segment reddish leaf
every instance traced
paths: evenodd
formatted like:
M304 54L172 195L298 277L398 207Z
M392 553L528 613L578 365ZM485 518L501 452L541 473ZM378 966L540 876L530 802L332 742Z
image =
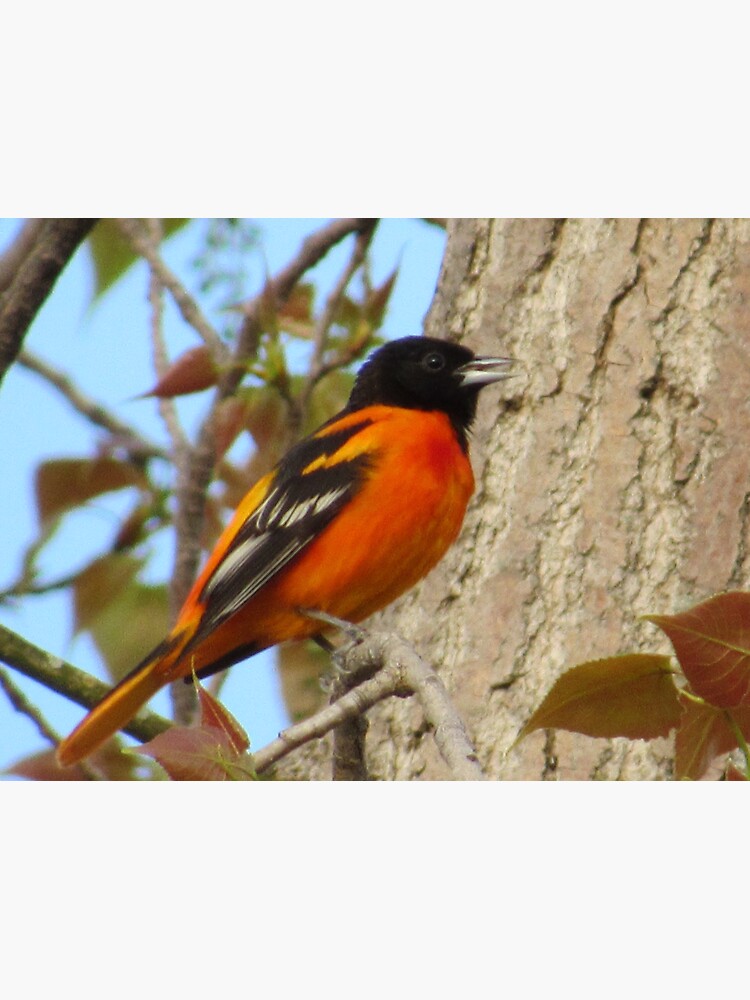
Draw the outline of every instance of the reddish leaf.
M213 727L179 727L175 726L142 746L138 751L154 758L164 769L172 780L224 781L229 780L253 780L252 757L247 754L237 754L226 734Z
M260 451L270 448L283 430L287 414L286 405L276 389L264 389L254 390L249 398L249 403L246 415L246 425Z
M35 479L35 491L39 519L43 523L99 495L131 486L143 488L147 485L143 472L134 466L111 457L100 457L93 459L55 459L44 462L37 469Z
M22 759L7 769L6 773L38 781L79 781L88 779L87 769L79 764L69 767L61 767L57 762L54 750L45 750ZM135 777L136 763L132 757L127 757L121 753L121 743L117 738L108 741L88 759L87 766L99 776L111 780L131 780Z
M184 352L174 361L152 389L136 398L156 397L161 398L171 398L202 391L216 384L219 374L208 349L204 344Z
M201 727L215 730L225 735L230 746L236 755L244 753L249 748L249 739L245 731L231 713L199 683L196 682L201 712Z
M727 767L725 773L725 780L745 781L749 780L746 774L738 769L734 764L730 762Z
M292 290L285 302L278 307L277 315L280 326L292 333L307 339L313 335L315 327L313 323L314 284L299 282Z
M735 591L716 596L680 614L672 616L646 616L648 620L659 626L667 635L672 643L681 667L695 694L717 707L726 708L750 704L750 593Z
M207 691L196 681L201 711L201 721L199 725L190 727L173 727L147 743L138 751L154 758L164 769L172 780L254 780L255 776L251 756L246 752L249 745L248 737L234 717Z
M716 757L737 748L738 740L730 725L726 711L704 702L698 702L681 694L680 699L683 709L683 716L675 738L675 775L678 779L687 778L697 781L704 775ZM744 707L732 710L732 716L746 738L750 740L750 709Z
M133 548L143 539L146 533L146 526L154 511L151 503L137 505L127 516L121 524L112 543L112 549L116 552Z
M214 421L214 433L216 460L219 461L225 454L239 435L246 427L250 407L250 403L243 397L231 397L221 402L216 411Z
M620 737L648 739L666 735L679 724L681 712L673 679L674 671L669 657L646 654L628 654L579 664L562 675L520 732L517 741L540 728L559 728L595 737Z

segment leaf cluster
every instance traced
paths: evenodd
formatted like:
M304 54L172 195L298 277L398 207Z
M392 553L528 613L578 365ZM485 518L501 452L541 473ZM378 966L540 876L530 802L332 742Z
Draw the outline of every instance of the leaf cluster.
M642 739L665 737L675 729L675 777L694 780L703 777L717 757L741 748L745 760L744 773L728 763L726 777L750 779L750 592L732 591L717 595L676 615L650 615L645 618L660 628L671 641L678 666L669 655L630 653L583 663L569 669L558 680L524 726L516 743L538 729L562 729L594 737Z

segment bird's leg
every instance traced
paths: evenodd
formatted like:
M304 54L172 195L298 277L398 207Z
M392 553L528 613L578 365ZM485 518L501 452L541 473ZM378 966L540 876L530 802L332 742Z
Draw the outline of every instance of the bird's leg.
M320 621L345 633L351 641L358 644L364 640L365 636L365 631L355 624L346 620L316 609L300 608L300 613L307 617ZM326 644L329 641L322 636L315 636L314 638L317 643L321 637ZM322 648L326 648L324 644Z
M315 609L299 609L301 614L319 621L344 633L349 641L339 646L335 646L326 636L321 633L316 634L313 639L320 647L330 654L335 677L335 683L328 683L326 689L330 691L332 687L340 687L339 681L345 681L344 688L348 689L366 678L357 671L356 676L346 665L347 656L351 649L365 641L367 635L365 631L354 623Z

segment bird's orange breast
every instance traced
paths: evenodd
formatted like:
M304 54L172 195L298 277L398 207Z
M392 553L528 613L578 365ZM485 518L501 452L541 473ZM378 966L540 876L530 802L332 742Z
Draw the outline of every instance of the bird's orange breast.
M366 454L369 462L363 485L336 518L288 566L211 635L210 649L200 644L190 650L190 663L174 662L174 676L197 670L235 648L253 646L256 650L292 639L303 639L320 631L320 623L300 614L299 609L316 609L352 622L361 621L410 589L435 566L458 535L475 484L470 464L445 413L372 406L351 416L358 422L372 421L327 460L333 463Z

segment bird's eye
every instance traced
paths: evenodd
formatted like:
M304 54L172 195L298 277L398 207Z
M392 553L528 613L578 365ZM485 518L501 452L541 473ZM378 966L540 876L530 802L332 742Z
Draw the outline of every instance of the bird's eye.
M442 370L445 366L446 362L444 356L438 352L432 352L423 357L422 364L429 372L436 372Z

